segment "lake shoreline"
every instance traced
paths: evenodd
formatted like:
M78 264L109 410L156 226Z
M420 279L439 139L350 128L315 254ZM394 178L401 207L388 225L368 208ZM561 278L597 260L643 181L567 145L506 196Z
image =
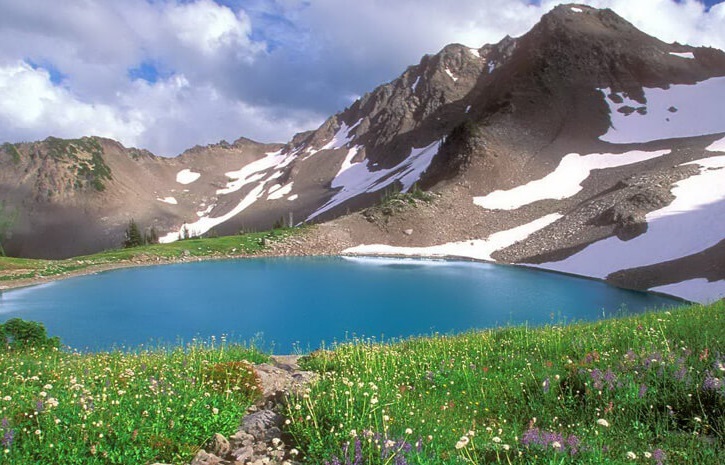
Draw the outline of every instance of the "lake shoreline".
M280 257L291 256L326 256L326 254L286 254L271 252L261 252L256 254L217 255L186 257L174 259L162 259L142 261L125 261L114 263L91 265L85 268L51 276L39 276L31 278L21 278L13 280L0 281L0 292L46 284L71 278L96 274L121 269L188 263L219 260L231 260L255 258Z
M680 301L684 304L695 303L678 296L659 292L615 286L603 279L582 275L552 270L547 270L520 264L515 264L494 262L462 256L449 255L441 256L393 254L368 254L364 255L340 252L336 253L322 252L318 253L306 251L300 252L283 251L272 249L253 254L218 255L183 257L172 259L164 259L160 258L103 264L91 265L86 268L51 276L41 276L30 278L22 278L15 280L0 281L0 292L13 290L51 283L71 278L96 274L115 270L155 266L222 260L232 260L262 258L305 257L318 257L335 256L344 257L406 259L452 260L476 263L485 263L523 268L546 272L605 283L619 288L656 295Z

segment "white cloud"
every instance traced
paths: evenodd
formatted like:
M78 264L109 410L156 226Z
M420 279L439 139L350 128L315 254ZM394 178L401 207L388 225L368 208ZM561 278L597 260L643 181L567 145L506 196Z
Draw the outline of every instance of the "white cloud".
M205 54L214 54L218 49L233 46L256 49L262 49L258 46L254 46L248 37L251 32L251 24L246 14L242 10L236 14L229 9L218 5L210 0L201 0L194 3L175 5L167 5L164 11L170 30L182 44L192 49L196 48Z
M140 121L124 120L115 108L102 104L92 104L80 102L69 90L52 84L48 73L41 69L34 69L23 61L0 68L0 126L20 140L39 138L39 127L45 136L50 135L69 137L91 134L117 138L134 143L144 128Z
M332 0L245 0L145 1L67 0L61 4L54 0L0 0L0 140L42 139L51 134L70 137L94 133L114 137L129 145L138 145L164 155L173 155L190 146L243 136L266 141L286 141L295 131L309 129L351 102L351 96L359 95L394 77L426 53L434 53L451 41L476 46L525 33L557 1L544 1L535 6L526 0L458 0L454 8L445 0L352 1ZM693 0L584 0L594 6L612 8L646 32L670 41L725 48L725 4L716 5L706 14L703 5ZM161 72L156 83L130 79L128 70L151 63ZM53 81L44 69L61 73Z

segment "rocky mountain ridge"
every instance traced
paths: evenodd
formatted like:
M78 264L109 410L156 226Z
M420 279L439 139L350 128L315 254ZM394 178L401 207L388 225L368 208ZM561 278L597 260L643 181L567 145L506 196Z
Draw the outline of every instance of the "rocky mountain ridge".
M725 268L717 260L725 249L722 222L717 221L725 194L718 186L725 133L719 97L725 97L725 53L715 49L665 43L642 32L611 11L580 5L560 5L549 12L528 34L476 49L454 44L406 69L398 78L371 91L313 131L299 134L286 144L260 144L244 139L191 149L175 159L164 159L99 138L7 145L0 152L0 195L24 214L7 248L13 254L70 255L117 245L129 218L161 232L163 241L177 240L182 232L232 234L240 230L268 228L271 224L333 221L319 232L333 235L333 252L453 255L524 264L607 279L619 285L668 291L689 282L700 289L695 295L676 289L685 298L725 295ZM411 190L415 185L441 194L428 206L396 213L380 222L375 215L345 214L376 205L385 192ZM604 242L613 250L641 241L648 259L616 261L597 270L602 251L591 255ZM679 252L668 255L646 248L667 248L660 224L673 228ZM710 230L705 238L682 230L678 217ZM580 254L585 254L592 267L572 264ZM53 147L64 144L66 157L53 156ZM692 220L691 208L710 212ZM708 195L692 195L701 187ZM64 235L63 230L89 233Z

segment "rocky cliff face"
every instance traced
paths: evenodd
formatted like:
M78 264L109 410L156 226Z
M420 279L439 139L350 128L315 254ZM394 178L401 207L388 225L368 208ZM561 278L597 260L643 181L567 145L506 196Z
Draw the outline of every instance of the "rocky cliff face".
M160 231L164 241L176 240L181 232L231 234L243 229L268 228L274 223L325 222L378 203L385 192L423 187L441 194L424 208L396 211L394 215L352 215L333 221L335 249L368 244L355 250L380 253L388 249L370 246L371 242L396 247L395 252L460 255L535 266L605 278L618 284L667 292L698 286L714 296L725 278L725 268L716 259L723 254L722 185L725 128L721 103L725 94L725 54L718 50L665 43L643 33L613 12L580 5L558 5L527 34L475 49L454 44L406 69L400 77L372 91L313 131L297 135L286 145L262 145L246 139L191 149L176 159L162 159L100 139L13 145L0 152L0 192L27 213L9 248L19 254L67 255L113 245L131 217ZM81 228L106 242L82 238L60 251L57 236L63 228ZM52 146L65 143L67 156L55 157Z

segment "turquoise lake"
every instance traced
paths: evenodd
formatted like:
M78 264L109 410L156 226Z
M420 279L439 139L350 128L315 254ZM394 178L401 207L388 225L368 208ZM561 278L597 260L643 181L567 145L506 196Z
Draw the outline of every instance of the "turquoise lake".
M184 341L226 335L229 340L261 339L263 347L276 353L305 352L357 337L382 339L453 332L523 323L534 325L598 319L623 313L630 314L677 305L678 301L656 295L619 289L597 281L518 267L459 261L371 258L316 257L312 258L268 258L198 262L117 270L0 293L0 322L15 317L43 322L51 335L60 336L63 343L79 350L95 350Z

